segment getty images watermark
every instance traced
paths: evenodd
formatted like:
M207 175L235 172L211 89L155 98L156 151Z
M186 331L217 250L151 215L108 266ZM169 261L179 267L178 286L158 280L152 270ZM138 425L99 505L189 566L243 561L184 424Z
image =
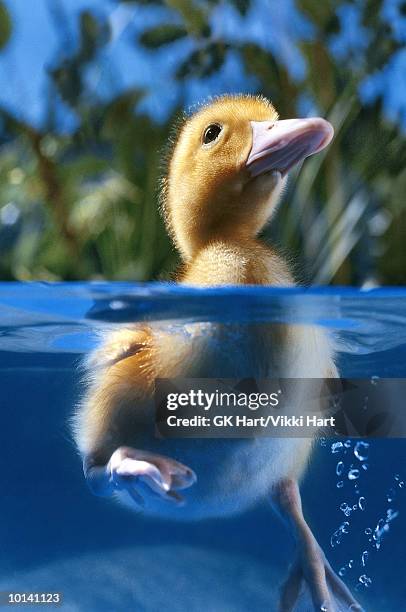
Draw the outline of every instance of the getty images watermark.
M246 379L241 380L219 379L157 379L155 385L156 435L167 438L214 438L271 436L276 437L314 437L320 431L323 436L335 437L345 435L356 437L406 437L406 412L403 399L406 395L406 379L378 379L374 377L370 379L268 379L264 380Z

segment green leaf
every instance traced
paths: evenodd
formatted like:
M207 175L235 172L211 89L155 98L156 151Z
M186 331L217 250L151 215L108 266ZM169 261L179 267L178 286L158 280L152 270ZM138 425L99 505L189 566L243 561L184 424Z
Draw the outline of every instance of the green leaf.
M335 13L337 8L337 3L332 2L332 0L325 0L321 2L317 0L298 0L297 4L299 9L307 16L311 19L314 24L323 30L331 18ZM342 1L338 1L338 5L342 4Z
M156 48L173 42L187 36L187 31L183 26L171 24L166 24L164 25L160 25L144 32L140 37L139 41L144 46L148 48Z
M85 62L91 60L99 47L108 42L110 35L110 28L107 22L103 22L97 19L88 11L83 11L80 16L81 49L79 54L80 60Z
M4 3L0 1L0 49L6 45L10 38L12 30L12 24L11 20L10 15Z
M245 16L250 6L250 0L231 0L231 1L233 5L240 14L240 15Z
M195 51L180 65L176 73L176 78L180 80L184 79L187 77L202 78L210 76L221 68L224 62L229 45L222 43L210 43L203 48Z
M211 9L210 5L206 5L202 3L199 4L190 0L166 0L166 5L177 12L181 17L189 34L198 38L208 38L211 34L211 30L208 21L208 17Z

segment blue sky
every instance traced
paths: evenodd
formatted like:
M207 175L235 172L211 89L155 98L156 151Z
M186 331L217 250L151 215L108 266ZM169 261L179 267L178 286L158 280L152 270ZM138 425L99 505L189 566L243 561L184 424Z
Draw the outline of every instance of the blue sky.
M230 54L220 74L203 81L189 80L185 90L171 78L178 61L190 51L190 41L180 40L172 46L170 52L166 49L150 52L134 44L137 35L147 27L159 23L162 17L176 19L173 14L162 8L151 6L119 5L112 0L30 0L5 0L12 16L14 29L11 41L0 54L0 104L37 127L42 124L47 108L47 93L49 85L47 67L52 66L57 58L74 48L77 41L76 17L81 10L88 9L109 16L113 34L111 41L87 75L89 89L109 98L119 91L135 86L147 88L150 93L143 105L157 120L164 119L182 93L190 105L210 95L227 91L249 91L255 89L255 81L245 75L236 56ZM248 17L243 19L230 7L216 9L212 17L213 34L223 35L234 41L253 40L272 50L279 60L285 63L294 77L300 80L304 76L305 65L295 42L312 36L312 26L294 9L294 0L254 0L252 9ZM402 49L394 55L381 73L372 75L362 84L361 93L365 102L373 101L378 95L382 95L386 113L391 120L401 122L406 129L406 50ZM368 44L368 38L359 21L358 2L340 8L339 14L343 33L332 42L332 49L337 56L345 59L350 54L356 63L357 54ZM400 42L406 42L406 18L399 13L400 0L386 0L381 17L390 24L395 35ZM69 131L76 123L74 115L60 104L58 117L61 131ZM55 22L50 9L61 6L64 12L65 39L58 38Z

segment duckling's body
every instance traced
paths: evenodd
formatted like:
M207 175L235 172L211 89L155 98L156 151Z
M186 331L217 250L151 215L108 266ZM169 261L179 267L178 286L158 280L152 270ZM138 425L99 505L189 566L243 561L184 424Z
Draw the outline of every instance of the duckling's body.
M266 497L272 498L280 511L291 520L300 546L315 551L318 545L303 519L296 482L306 467L312 443L309 438L205 439L162 440L153 436L153 391L155 378L328 378L337 376L331 344L322 329L307 326L195 323L186 325L159 324L124 328L107 335L101 347L90 357L88 369L92 380L75 420L77 445L84 458L85 474L94 493L104 495L115 494L126 504L137 508L142 501L145 513L187 519L196 519L230 514L241 511ZM185 262L177 282L199 286L260 284L291 287L294 283L286 263L275 251L258 240L256 236L271 214L283 187L284 175L291 164L306 156L303 151L315 152L330 139L328 123L307 124L294 134L294 146L283 133L283 149L268 136L271 129L279 130L276 112L266 100L247 97L226 97L203 109L184 125L173 153L164 187L164 205L167 223ZM330 599L326 578L327 570L320 554L309 570L318 572L314 584L310 581L315 610ZM289 593L298 585L297 572L284 589ZM186 504L179 507L181 489L186 489ZM301 411L299 398L292 410ZM348 602L356 603L347 592Z
M295 378L321 378L328 364L333 368L330 345L325 335L316 328L295 327L283 325L266 325L195 323L191 324L157 324L149 327L119 330L106 339L107 346L117 347L118 354L109 355L102 346L103 355L96 358L100 366L100 359L117 360L110 370L111 387L103 389L104 398L97 399L93 406L98 412L104 399L109 407L117 408L107 393L117 394L117 385L122 385L123 401L128 403L132 424L128 427L129 419L124 417L124 426L115 430L113 413L104 421L106 429L103 435L104 454L100 461L107 463L115 449L121 446L130 446L173 457L192 468L198 475L198 486L188 489L186 505L179 507L165 503L157 495L144 498L144 512L181 519L193 519L232 514L243 510L267 496L275 483L283 476L298 478L305 468L312 441L308 438L272 438L229 440L187 439L165 440L154 437L153 383L156 378L224 378L240 379L249 377L264 378L288 377ZM125 505L134 505L132 498L125 492L115 493ZM227 269L217 269L220 285L227 281ZM191 268L186 274L194 274L195 281L204 257L203 253L194 272ZM83 439L80 444L84 455L90 441ZM100 374L97 370L94 384L97 396ZM279 271L279 281L272 284L281 284L284 264ZM215 254L216 246L212 244L208 258ZM270 260L276 263L278 258L270 252ZM204 275L208 274L208 267L202 266ZM227 266L231 274L235 271L233 267ZM143 398L140 392L142 376ZM199 285L206 284L203 276ZM128 381L134 381L129 389Z

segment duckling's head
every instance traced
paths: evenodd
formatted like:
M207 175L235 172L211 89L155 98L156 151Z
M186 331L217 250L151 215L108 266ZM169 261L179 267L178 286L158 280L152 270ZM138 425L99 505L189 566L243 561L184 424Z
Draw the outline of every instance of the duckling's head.
M203 246L216 240L241 241L254 238L264 226L270 217L280 196L288 171L306 157L323 149L332 139L333 127L322 118L279 120L277 112L265 97L241 96L224 96L201 108L196 114L185 120L180 130L169 164L167 177L163 180L163 207L167 224L175 242L184 258L189 261Z

